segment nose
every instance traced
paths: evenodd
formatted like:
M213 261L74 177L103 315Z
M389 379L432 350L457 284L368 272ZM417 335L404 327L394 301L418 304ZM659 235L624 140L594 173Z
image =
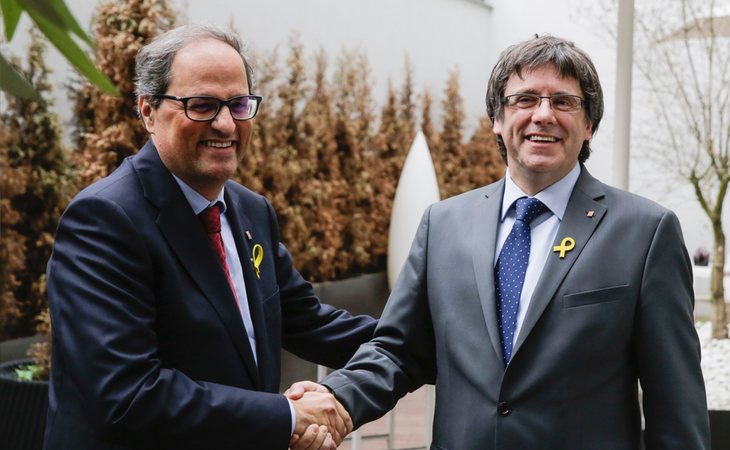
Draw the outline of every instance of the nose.
M536 123L553 123L555 120L554 112L551 105L549 98L541 98L538 104L533 111L532 116L532 121Z
M236 126L235 122L230 112L229 107L224 105L218 113L211 123L212 127L215 129L225 133L230 133L234 131Z

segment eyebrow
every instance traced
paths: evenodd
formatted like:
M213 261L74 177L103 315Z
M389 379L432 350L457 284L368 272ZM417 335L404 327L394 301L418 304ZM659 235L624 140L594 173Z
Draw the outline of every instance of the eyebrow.
M195 94L179 96L183 98L198 97L211 98L225 101L234 98L247 96L254 95L254 94L247 93L244 93L240 94L236 94L232 96L224 98L209 94Z
M528 89L522 90L508 95L523 94L529 94L540 95L540 94L537 89L530 88ZM569 95L580 96L583 94L579 93L578 94L564 91L559 91L557 92L553 92L549 95L551 96L558 95Z

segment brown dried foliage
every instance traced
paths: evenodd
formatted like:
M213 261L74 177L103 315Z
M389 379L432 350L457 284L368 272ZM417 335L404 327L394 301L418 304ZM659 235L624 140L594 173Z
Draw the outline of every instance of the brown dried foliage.
M71 89L71 96L75 101L77 151L67 161L61 147L56 115L48 111L50 104L42 97L40 101L31 102L8 98L8 109L1 115L0 138L0 166L2 170L0 208L2 215L2 257L0 305L0 339L40 332L47 340L34 346L29 353L41 367L41 376L49 370L50 324L45 296L45 268L51 249L56 225L63 209L75 192L109 173L127 156L135 152L148 137L136 115L134 96L134 58L139 48L150 39L174 24L175 13L162 0L109 0L98 6L94 22L93 37L97 43L93 55L97 65L119 87L120 97L108 96L86 82L77 81ZM39 43L36 37L29 55L31 64L27 76L42 95L50 89Z
M453 70L449 76L446 85L445 94L441 104L443 113L443 129L439 136L432 139L429 145L433 145L432 152L435 156L435 163L441 198L447 198L496 180L504 174L504 165L499 154L496 138L491 131L491 123L487 117L480 119L479 126L468 144L463 144L463 134L465 113L459 85L459 74L457 70Z
M134 89L134 59L140 47L159 34L173 27L175 23L175 13L166 0L107 0L97 7L94 18L92 36L96 44L94 51L94 61L104 74L108 76L121 92L119 97L108 95L84 80L73 87L71 95L75 101L75 115L77 119L76 141L78 150L74 155L74 162L79 172L75 178L79 189L113 171L124 158L135 153L147 139L147 134L136 112Z
M495 181L504 176L506 167L499 153L497 141L492 129L492 121L485 116L479 119L479 124L468 143L462 146L461 165L462 169L457 176L449 179L449 188L455 195L482 185L488 182Z
M279 216L283 241L289 247L303 275L313 281L339 279L359 273L385 270L388 230L393 198L402 166L416 130L417 117L430 145L444 198L496 180L504 170L488 120L484 119L469 143L463 143L464 115L456 71L449 79L441 105L443 128L439 134L431 120L432 98L441 95L424 92L419 112L414 95L412 69L407 62L400 90L390 86L380 113L376 114L368 58L361 52L344 50L331 71L324 52L306 60L302 45L293 37L282 65L276 51L258 61L256 92L264 96L249 149L235 178L272 200ZM78 174L68 191L74 192L111 171L127 156L135 152L148 137L136 115L132 81L134 54L147 40L173 25L174 15L164 2L152 0L107 1L98 7L94 30L96 61L122 92L121 98L110 97L85 84L75 89L79 151L73 155ZM44 268L48 253L36 257L34 265L28 266L23 257L31 244L50 249L52 229L69 196L44 194L46 219L35 220L35 228L47 231L31 236L27 224L31 220L20 213L12 199L26 194L39 178L50 179L46 168L43 176L33 171L42 164L24 165L24 156L10 145L21 134L7 130L11 119L3 120L0 153L2 198L0 202L3 221L1 317L18 317L28 309L9 294L23 286L41 296L45 288L41 275L28 284L29 267ZM31 316L32 326L46 324L39 308ZM39 225L50 216L54 221L52 227ZM44 306L44 300L32 300L27 304ZM34 354L43 358L42 344ZM57 181L51 186L62 187Z
M48 308L44 308L41 313L37 316L37 324L36 331L43 336L43 340L31 345L28 352L28 356L38 365L39 369L33 376L37 379L48 379L51 368L51 341L52 337L51 330L51 322Z
M378 118L372 96L373 87L367 57L361 52L346 49L339 55L334 70L329 71L326 56L320 50L310 59L305 59L303 46L294 36L289 43L286 60L282 66L276 50L258 62L256 92L264 96L264 102L257 116L251 143L236 178L244 184L268 197L276 208L284 242L294 257L297 266L305 277L313 281L335 280L356 274L385 270L389 221L397 182L416 130L416 119L419 115L414 94L412 69L407 61L401 89L390 87ZM444 131L439 136L431 122L431 96L427 91L422 98L421 126L433 151L435 163L453 168L439 178L449 196L496 180L504 171L488 121L483 121L469 143L462 143L463 108L458 89L458 75L455 71L450 79L444 103Z
M52 104L48 99L52 87L48 79L49 70L44 63L45 44L38 31L32 30L26 70L19 67L39 95L38 100L26 100L5 95L6 106L0 114L0 170L3 175L0 179L0 212L2 219L2 232L0 236L0 340L33 334L41 313L46 306L45 293L45 267L50 254L58 219L69 198L67 190L68 168L62 144L57 115L50 110Z
M451 74L441 104L443 128L440 134L431 121L432 95L426 91L421 98L420 115L415 102L412 69L407 61L400 90L390 86L377 123L372 91L368 58L361 52L344 50L330 75L326 56L320 50L308 65L302 45L292 37L283 69L275 52L259 61L257 92L266 98L257 118L250 147L235 178L271 199L279 216L283 241L290 249L303 275L313 281L334 280L361 273L385 270L389 220L400 171L416 131L416 116L430 146L444 198L496 180L505 172L488 119L482 119L469 143L463 143L464 116L457 71ZM8 98L7 107L0 114L0 213L3 221L0 236L0 339L40 332L47 338L29 351L46 375L50 364L50 324L45 297L44 269L52 247L52 235L62 210L75 192L112 171L125 157L136 152L148 136L136 114L133 80L134 55L145 42L174 25L174 12L161 0L109 0L98 6L93 34L97 44L94 55L97 64L117 85L122 96L112 98L84 82L72 87L77 121L76 144L70 168L60 144L57 120L44 96L50 88L42 58L42 45L34 38L27 75L42 97L37 102Z

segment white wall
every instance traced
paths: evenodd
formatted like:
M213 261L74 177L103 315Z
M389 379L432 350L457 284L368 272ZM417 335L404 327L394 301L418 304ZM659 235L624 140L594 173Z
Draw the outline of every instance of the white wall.
M456 66L460 69L462 88L467 114L476 124L476 116L485 113L484 92L489 68L487 61L491 33L488 27L489 8L468 0L370 0L366 1L346 0L245 0L236 2L220 1L199 2L190 0L187 7L191 21L226 23L231 20L244 38L258 51L264 51L280 44L285 44L292 31L296 30L306 50L311 52L323 47L332 65L344 46L349 49L360 48L367 52L376 84L373 92L378 103L384 101L388 78L397 86L401 85L405 58L407 54L414 67L415 84L418 95L427 87L439 103L449 71ZM221 7L210 7L213 2Z
M491 66L488 60L491 34L488 24L490 12L488 7L475 0L266 0L205 0L174 1L182 15L180 23L197 22L215 23L225 27L232 23L251 49L264 54L280 45L280 58L286 55L288 38L296 31L308 55L321 48L326 51L332 68L343 48L364 50L368 56L372 72L374 98L378 104L384 103L388 79L398 88L402 83L406 54L413 65L416 94L420 95L425 87L430 90L434 102L435 120L449 71L454 68L459 68L466 112L471 125L476 125L479 116L485 114L484 91ZM96 0L65 0L83 27L88 29ZM49 60L57 72L54 79L59 87L68 79L69 67L53 48L49 53ZM29 24L26 17L9 47L12 52L19 55L25 52L28 40L24 29ZM59 111L71 111L64 97L58 99ZM63 115L70 121L70 114Z

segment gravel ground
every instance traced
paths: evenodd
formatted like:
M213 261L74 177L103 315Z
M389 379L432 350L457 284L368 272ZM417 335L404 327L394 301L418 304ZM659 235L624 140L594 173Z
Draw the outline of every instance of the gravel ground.
M697 322L697 329L700 338L702 350L702 367L707 391L708 409L715 410L730 410L730 339L714 340L710 338L711 334L711 324L708 322Z

